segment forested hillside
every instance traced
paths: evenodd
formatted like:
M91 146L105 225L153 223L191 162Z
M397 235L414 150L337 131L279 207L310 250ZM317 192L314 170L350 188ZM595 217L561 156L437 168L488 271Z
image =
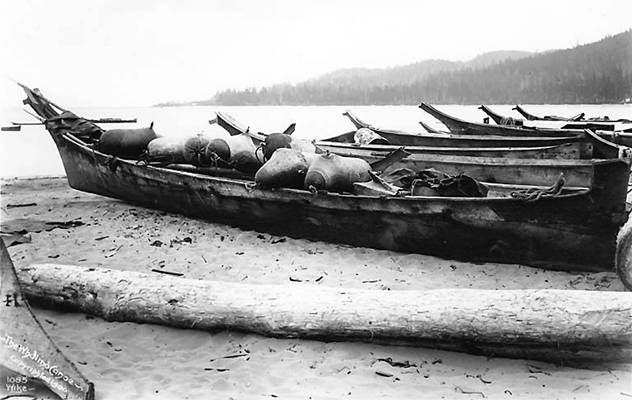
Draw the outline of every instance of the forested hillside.
M281 84L258 89L228 90L217 93L211 99L194 104L241 105L341 105L382 104L416 104L422 99L427 102L443 104L510 103L616 103L632 96L632 29L623 33L605 38L599 41L569 49L533 54L521 52L500 52L488 53L465 63L440 60L430 60L408 65L384 69L349 69L336 71L295 85Z

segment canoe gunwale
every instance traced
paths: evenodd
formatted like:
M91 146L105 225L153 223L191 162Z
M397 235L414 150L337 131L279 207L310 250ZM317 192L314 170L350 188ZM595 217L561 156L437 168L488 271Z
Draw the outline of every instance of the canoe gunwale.
M250 193L257 192L258 197L268 197L264 193L275 193L275 195L269 195L269 199L277 199L282 198L284 194L306 197L310 200L330 198L337 199L352 199L375 200L382 202L386 200L402 202L416 202L421 200L432 201L485 203L490 202L521 202L525 200L509 197L447 197L425 196L379 196L357 195L349 193L339 193L320 191L315 194L307 189L278 188L272 189L262 189L248 186L254 181L249 181L178 170L156 166L139 164L137 160L124 159L111 156L93 149L70 133L66 133L59 135L62 139L75 146L77 151L83 152L95 158L101 158L102 163L116 159L118 163L131 167L145 169L149 171L156 171L166 174L171 174L175 177L182 176L213 182L242 186ZM559 199L575 197L591 193L591 188L579 187L569 187L568 189L577 191L576 193L562 194L555 198ZM532 188L546 188L545 186L527 185L521 185L480 182L484 184L511 187L516 187L516 190ZM614 160L600 160L607 164Z

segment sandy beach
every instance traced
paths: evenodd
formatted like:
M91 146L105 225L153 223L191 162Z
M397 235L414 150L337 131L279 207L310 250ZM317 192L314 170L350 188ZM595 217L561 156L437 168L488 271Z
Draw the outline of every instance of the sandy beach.
M36 308L37 317L65 353L96 386L97 399L299 398L304 399L374 398L543 399L624 399L632 397L632 365L592 365L584 369L557 366L542 362L484 357L430 349L357 343L329 343L305 340L278 340L251 334L225 331L213 333L134 323L112 323L82 314L68 314ZM152 273L152 268L181 273L187 278L234 282L311 285L388 290L451 288L508 289L541 288L618 291L625 290L615 273L573 273L549 271L517 265L465 263L428 256L406 254L274 236L188 218L70 189L65 178L3 179L1 191L2 210L0 216L4 242L26 241L9 247L9 252L17 267L38 263L72 264ZM390 358L408 366L398 367L386 361ZM21 236L9 233L27 230Z

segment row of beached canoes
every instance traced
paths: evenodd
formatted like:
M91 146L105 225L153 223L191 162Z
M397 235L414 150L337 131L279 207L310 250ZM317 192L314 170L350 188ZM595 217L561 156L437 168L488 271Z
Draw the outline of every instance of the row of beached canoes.
M626 199L630 166L629 150L612 142L626 135L608 132L546 130L478 124L442 117L451 134L411 134L375 128L348 114L357 130L312 144L292 138L293 125L281 134L252 133L226 114L218 113L216 120L231 136L220 141L194 135L179 143L157 138L152 128L107 131L49 101L40 92L23 86L30 104L55 141L71 187L145 206L273 233L468 260L489 260L568 270L612 270L615 266L628 289L632 281L632 231L625 232L617 249L617 234L629 215ZM626 293L531 290L513 291L442 290L406 293L203 282L102 269L47 265L20 268L19 280L4 247L0 244L0 290L5 310L0 315L2 373L27 377L38 386L35 396L93 400L94 387L52 342L28 308L25 296L44 305L91 313L110 320L155 323L196 329L240 329L277 337L336 338L411 344L489 355L567 362L630 362L630 296Z
M26 88L27 102L42 119L57 144L71 187L152 207L268 232L406 252L416 252L457 259L495 261L571 270L614 270L617 233L628 217L626 198L630 166L630 150L607 139L628 138L624 132L533 128L471 123L453 118L424 103L420 106L445 123L451 134L411 134L372 127L348 113L356 130L312 143L292 136L293 124L283 133L254 133L226 114L218 113L214 121L227 130L231 137L215 140L193 135L176 147L162 146L163 154L152 148L161 141L149 127L139 131L107 131L49 101L39 92ZM132 153L119 152L108 138L126 136L142 140ZM178 160L168 153L175 148Z

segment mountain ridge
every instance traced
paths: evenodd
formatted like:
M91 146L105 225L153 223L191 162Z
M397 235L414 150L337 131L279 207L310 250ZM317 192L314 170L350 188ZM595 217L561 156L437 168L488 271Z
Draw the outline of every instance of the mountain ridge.
M481 68L510 59L516 59L526 57L535 54L527 51L509 50L499 50L482 53L467 61L453 61L442 59L429 59L401 65L379 68L354 67L337 69L306 80L298 84L348 84L353 83L358 85L367 84L369 80L374 84L378 79L383 85L409 82L415 82L434 72L460 69L465 68ZM216 104L211 99L181 102L165 102L154 105L158 107L212 105ZM288 83L279 83L267 87L273 87L288 85ZM262 90L266 86L259 89L252 88L244 90Z
M466 62L439 60L427 60L405 65L377 69L353 68L336 70L293 85L286 83L259 88L220 91L207 100L186 103L181 105L384 105L417 104L421 98L430 103L449 104L474 104L478 103L499 104L524 103L574 104L581 103L617 103L632 96L632 29L615 35L610 35L596 42L576 46L572 48L533 53L514 51L501 51L484 53Z

